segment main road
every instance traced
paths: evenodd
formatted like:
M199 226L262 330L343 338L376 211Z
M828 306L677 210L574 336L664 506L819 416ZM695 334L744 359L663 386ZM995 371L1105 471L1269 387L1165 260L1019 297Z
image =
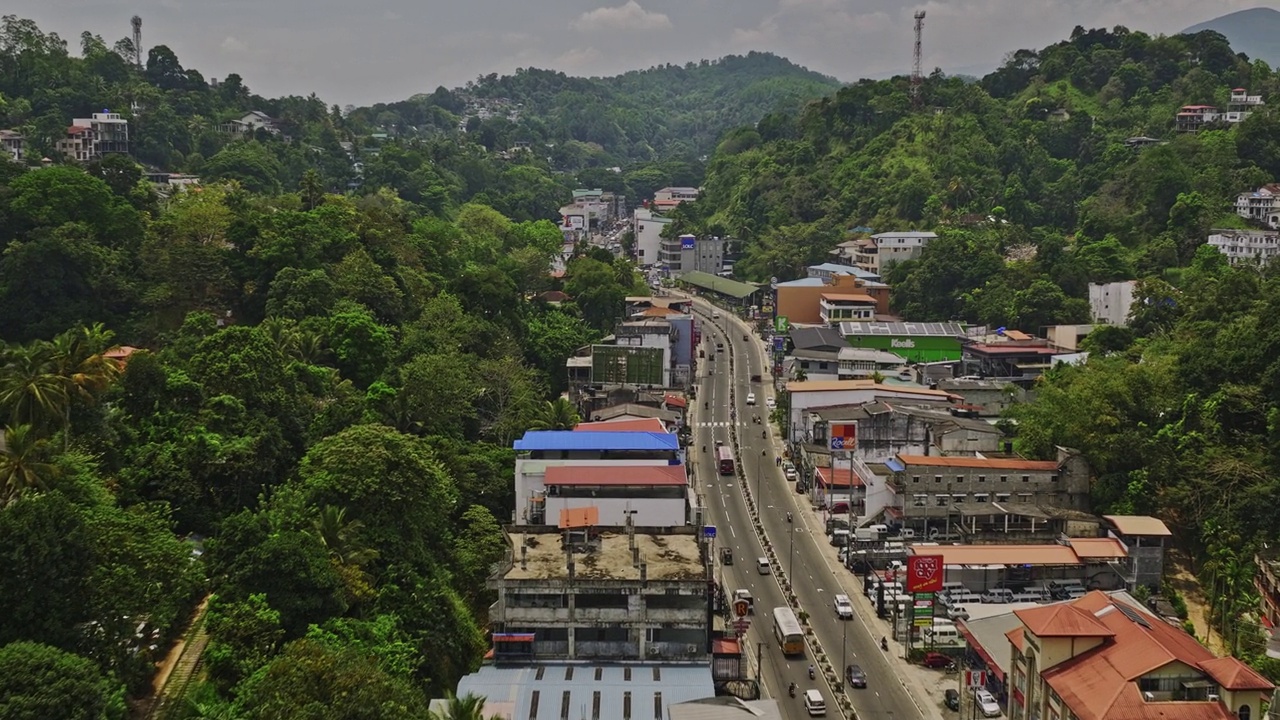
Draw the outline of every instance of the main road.
M809 681L806 667L818 664L810 649L803 658L782 656L772 633L772 608L787 604L775 575L759 575L755 559L766 555L754 526L738 476L721 477L716 470L713 449L717 440L730 445L730 424L737 425L738 459L751 493L759 500L761 525L777 556L773 571L786 572L801 611L809 613L808 623L838 676L843 676L844 664L859 664L868 676L867 689L843 689L841 679L835 683L835 692L847 692L860 720L923 720L923 713L896 676L892 662L879 647L880 627L870 628L856 612L853 620L840 621L835 614L832 598L846 587L860 586L837 561L823 529L811 513L800 511L806 496L797 495L775 460L781 444L774 439L775 429L768 426L767 398L773 395L769 382L751 383L753 374L768 379L762 343L751 335L748 325L726 312L717 320L711 320L712 308L699 298L695 308L703 314L701 347L708 356L700 362L700 380L692 442L696 476L710 517L708 522L717 526L716 551L727 546L733 551L734 565L718 567L721 582L728 596L738 587L750 590L755 600L756 613L747 636L749 654L760 654L760 675L765 695L778 698L787 718L806 718L801 700L787 698L788 684L796 682L800 691L816 687L826 696L829 715L840 715L840 707L822 676ZM755 392L757 406L746 405L747 394ZM725 343L725 352L715 353L716 343ZM759 414L762 424L751 422Z

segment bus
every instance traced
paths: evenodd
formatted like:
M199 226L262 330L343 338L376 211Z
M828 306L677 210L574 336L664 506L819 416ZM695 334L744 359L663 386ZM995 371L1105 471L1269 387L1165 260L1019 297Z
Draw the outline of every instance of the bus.
M792 609L788 607L776 607L774 611L774 633L784 655L803 655L805 642L802 629Z
M722 445L715 448L715 455L719 473L722 475L733 475L735 470L734 459L731 448L727 446Z

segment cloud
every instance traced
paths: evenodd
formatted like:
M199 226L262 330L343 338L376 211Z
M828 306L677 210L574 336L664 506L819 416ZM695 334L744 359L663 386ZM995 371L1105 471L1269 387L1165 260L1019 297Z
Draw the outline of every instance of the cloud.
M248 51L248 45L242 41L233 36L226 36L219 46L224 52L233 53L242 53Z
M613 7L604 7L586 12L570 22L570 27L580 32L591 32L621 30L646 31L669 29L673 24L667 14L647 11L635 0L628 0L624 5Z
M601 53L594 48L575 48L567 51L555 58L552 62L553 66L569 72L586 72L593 68L601 57Z

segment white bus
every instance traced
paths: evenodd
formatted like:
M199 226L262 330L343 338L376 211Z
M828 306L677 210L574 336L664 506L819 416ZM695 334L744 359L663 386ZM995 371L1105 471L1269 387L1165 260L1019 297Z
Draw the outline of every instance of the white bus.
M788 607L776 607L774 611L774 633L784 655L803 655L805 642L802 628L793 611Z

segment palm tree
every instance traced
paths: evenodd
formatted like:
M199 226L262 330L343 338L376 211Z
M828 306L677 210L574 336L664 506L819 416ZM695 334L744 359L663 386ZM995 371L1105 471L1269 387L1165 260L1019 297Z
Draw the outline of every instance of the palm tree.
M327 549L331 558L341 564L360 567L377 558L380 553L375 549L362 546L355 536L364 526L360 520L347 520L346 508L328 505L321 509L319 514L312 522L313 533Z
M50 483L58 476L58 467L46 461L48 454L48 441L38 436L30 425L18 425L5 428L3 435L4 442L0 444L0 507L7 506L29 491L34 490L48 490Z
M56 337L51 344L50 366L53 373L63 384L65 401L62 407L62 422L64 434L64 447L69 444L71 432L70 412L72 403L78 401L91 405L119 376L123 367L117 360L107 357L106 353L113 348L114 333L99 323L89 327L68 331Z
M468 693L460 698L451 692L446 692L445 708L440 712L433 711L429 713L430 720L496 720L497 715L486 718L484 712L485 698Z
M7 414L11 425L29 425L38 429L46 429L63 418L68 398L65 384L53 371L53 345L43 341L37 341L28 345L6 347L0 357L0 410Z
M571 430L582 420L571 402L563 396L557 398L553 401L546 402L532 422L531 429L538 430Z

